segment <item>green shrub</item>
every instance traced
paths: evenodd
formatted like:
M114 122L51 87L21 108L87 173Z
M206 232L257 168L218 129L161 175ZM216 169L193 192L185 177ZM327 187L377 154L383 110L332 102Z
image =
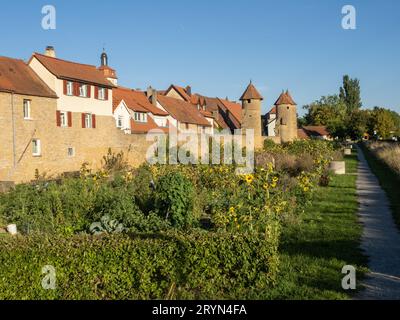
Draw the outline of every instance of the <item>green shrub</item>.
M174 232L131 236L118 234L96 237L85 236L63 237L20 237L0 240L0 299L134 299L244 299L261 298L275 280L278 266L277 239L242 234L212 233L201 231L194 231L190 234ZM46 275L42 273L42 267L52 265L56 272L56 290L46 290L42 288L42 281Z
M178 172L169 172L158 180L156 187L155 202L155 209L159 215L170 221L173 226L179 228L191 225L193 221L194 195L194 189L192 183L184 176Z

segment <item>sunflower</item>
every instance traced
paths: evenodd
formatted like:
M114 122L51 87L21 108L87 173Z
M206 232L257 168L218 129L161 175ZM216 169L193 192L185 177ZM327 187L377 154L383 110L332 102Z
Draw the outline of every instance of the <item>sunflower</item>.
M245 180L249 185L252 184L253 180L254 180L254 176L250 174L249 174L245 176Z

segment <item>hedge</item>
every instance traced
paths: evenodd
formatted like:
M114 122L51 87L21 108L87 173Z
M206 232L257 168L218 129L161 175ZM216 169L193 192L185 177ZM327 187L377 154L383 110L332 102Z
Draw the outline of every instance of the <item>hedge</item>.
M278 265L278 245L277 236L271 235L266 241L265 236L240 234L214 233L196 230L189 233L174 232L140 235L128 235L120 234L97 236L82 235L64 238L57 236L48 237L36 236L9 238L0 238L0 299L24 300L28 299L43 300L92 300L103 299L107 300L176 299L257 299L275 282ZM56 269L56 290L43 290L42 281L47 274L42 274L42 268L48 264Z

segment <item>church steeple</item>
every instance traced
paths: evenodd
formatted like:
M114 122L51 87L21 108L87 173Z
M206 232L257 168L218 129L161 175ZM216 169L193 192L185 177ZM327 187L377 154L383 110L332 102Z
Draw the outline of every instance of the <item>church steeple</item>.
M116 86L118 85L118 80L117 76L116 71L108 66L108 56L104 49L101 55L101 64L99 68L98 68L103 74L106 78Z
M108 56L104 50L103 48L103 53L101 55L101 66L108 66Z

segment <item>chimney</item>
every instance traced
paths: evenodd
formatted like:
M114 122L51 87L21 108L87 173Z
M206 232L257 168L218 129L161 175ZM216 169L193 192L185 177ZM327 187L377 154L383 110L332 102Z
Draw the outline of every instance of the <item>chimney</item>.
M187 85L186 90L187 95L191 96L192 94L191 88L192 87L188 86Z
M146 96L150 99L151 103L155 106L157 106L157 99L158 95L157 94L157 90L154 89L150 86L149 86L146 92Z
M158 95L157 90L153 90L153 93L151 99L151 103L155 106L157 106Z
M151 86L149 86L146 91L146 95L149 99L152 95L153 93L153 90Z
M55 50L53 46L47 46L45 52L45 54L46 56L56 58L56 55Z

